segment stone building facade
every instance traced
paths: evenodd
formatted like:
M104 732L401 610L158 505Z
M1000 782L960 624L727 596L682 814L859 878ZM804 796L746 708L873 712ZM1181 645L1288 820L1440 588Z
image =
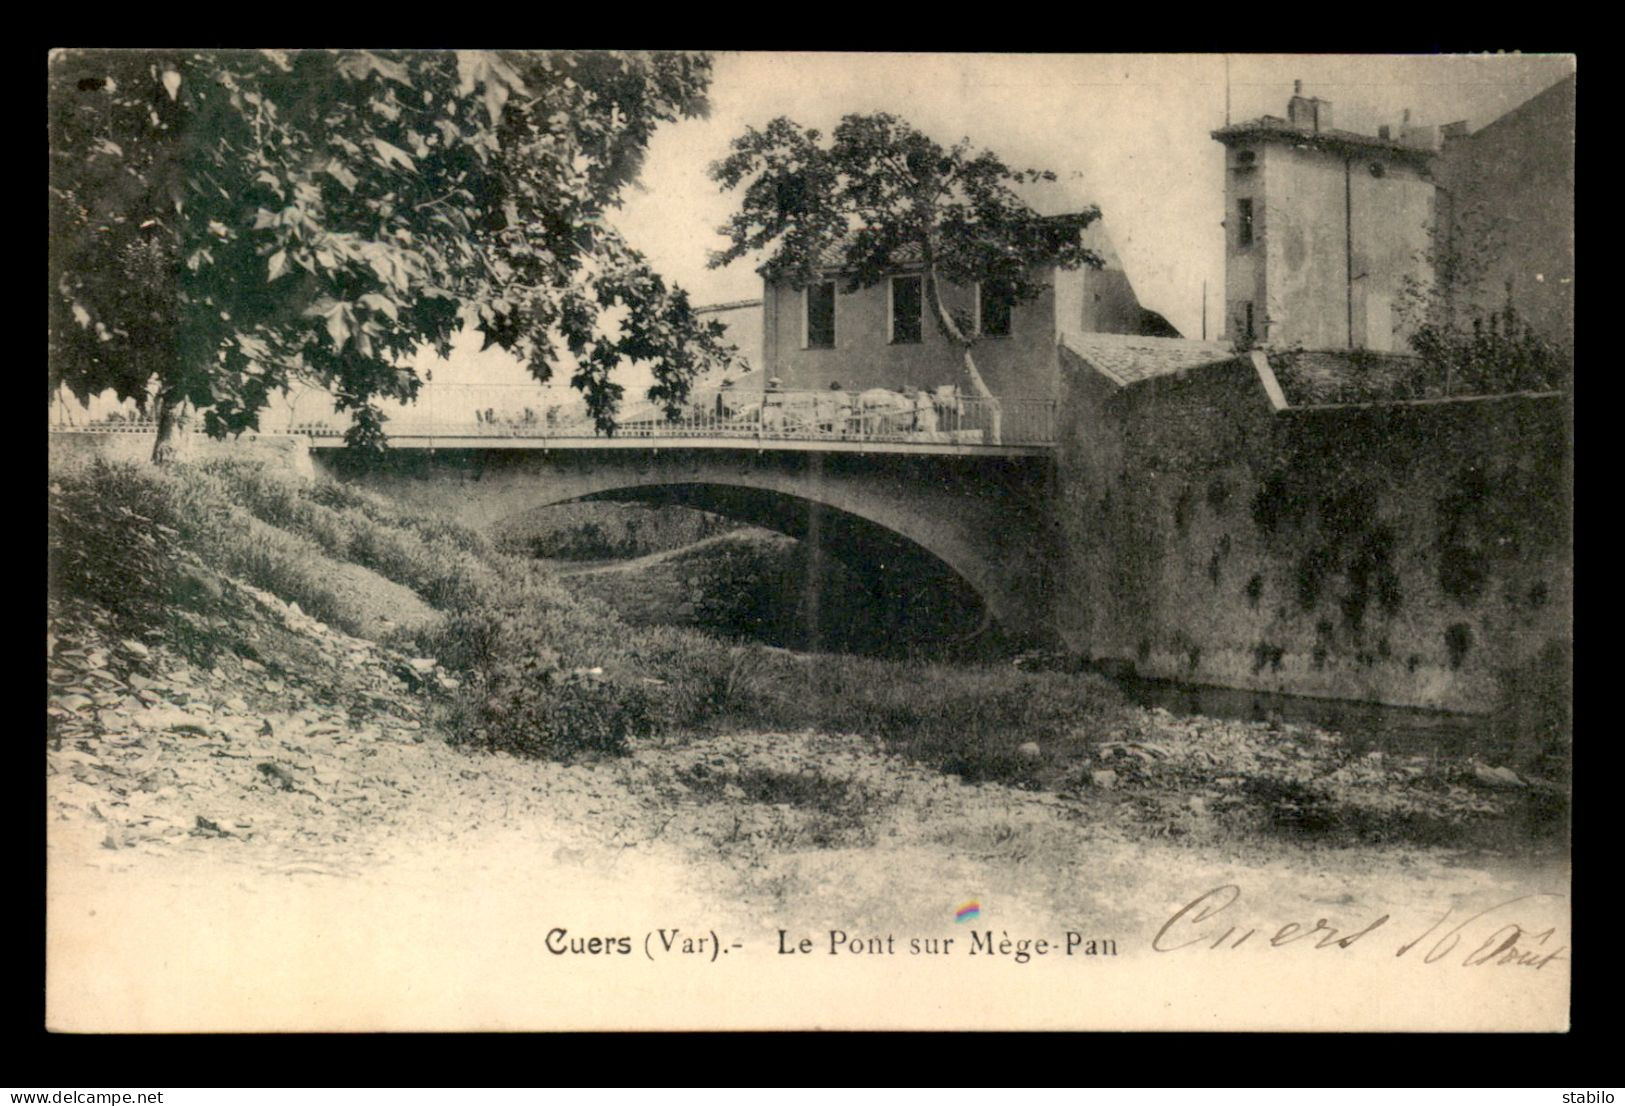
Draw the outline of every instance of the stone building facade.
M786 390L822 390L837 382L846 390L922 388L964 383L959 348L941 333L927 299L919 266L905 260L896 273L874 286L846 292L833 265L823 281L804 289L773 281L764 281L762 363L767 377L778 377ZM1106 262L1101 269L1047 270L1041 275L1046 288L1037 299L1010 307L991 302L987 289L945 285L942 298L950 310L962 311L974 320L980 334L973 351L979 370L994 396L1053 399L1058 383L1057 340L1065 332L1126 334L1177 333L1158 315L1143 308L1107 234L1097 221L1084 231L1084 242Z

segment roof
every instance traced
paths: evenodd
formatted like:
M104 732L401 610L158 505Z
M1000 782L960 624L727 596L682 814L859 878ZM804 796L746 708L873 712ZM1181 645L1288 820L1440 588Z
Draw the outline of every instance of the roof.
M1060 339L1062 345L1120 386L1178 373L1201 366L1234 360L1238 354L1226 343L1133 335L1063 332Z
M1489 122L1469 136L1474 138L1488 131L1516 125L1532 117L1538 120L1544 115L1548 125L1562 125L1571 133L1574 125L1576 82L1575 74L1571 74L1534 96Z
M1231 125L1211 132L1213 138L1227 145L1246 139L1277 139L1339 151L1378 151L1423 160L1433 157L1437 151L1405 144L1399 141L1338 129L1315 130L1294 126L1286 120L1273 116L1264 116L1257 119Z

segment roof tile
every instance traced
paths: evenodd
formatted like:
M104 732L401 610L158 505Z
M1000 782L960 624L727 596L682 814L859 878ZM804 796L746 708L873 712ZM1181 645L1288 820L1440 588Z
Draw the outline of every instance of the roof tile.
M1062 344L1109 378L1123 386L1205 365L1233 360L1237 355L1228 344L1187 339L1096 333L1064 332L1061 337Z

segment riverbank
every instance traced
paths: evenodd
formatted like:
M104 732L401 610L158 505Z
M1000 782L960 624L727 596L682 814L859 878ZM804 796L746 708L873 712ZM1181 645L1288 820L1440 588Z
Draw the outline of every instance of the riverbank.
M266 593L252 593L259 663L232 655L206 669L171 650L87 633L57 639L50 660L90 692L90 705L56 697L48 750L50 1024L65 1030L573 1028L768 1026L1212 1026L1200 1003L1217 970L1187 951L1179 965L1188 986L1167 992L1157 938L1184 903L1216 888L1238 888L1237 921L1337 925L1347 934L1387 914L1383 944L1344 958L1368 973L1437 921L1568 887L1562 849L1426 847L1402 842L1347 844L1259 825L1241 834L1218 803L1131 768L1064 791L967 780L895 754L876 738L804 731L636 738L627 754L563 764L451 744L437 722L440 676L310 618ZM927 938L967 956L971 931L1026 941L1086 934L1106 962L1082 989L1055 991L1055 965L1003 959L1033 976L953 974L918 980L919 963L849 950L786 990L779 930L813 942L821 958L836 932L857 940ZM1305 1010L1297 1027L1404 1024L1366 998L1318 1011L1312 998L1348 969L1306 944L1264 964L1249 947L1244 970L1270 972L1272 1010ZM1436 1008L1397 1007L1435 1027L1495 1023L1508 979L1471 971L1450 963L1404 965L1404 985L1436 993ZM1245 729L1130 708L1116 737L1133 763L1189 725L1209 751L1233 748ZM708 975L679 956L649 964L641 943L661 931L727 939L742 966ZM1514 989L1524 1007L1556 1017L1566 979L1566 925L1540 948L1560 957ZM637 938L625 962L568 953L571 936ZM1255 987L1215 1008L1223 1019L1268 1019ZM881 991L926 997L947 980L968 1005L930 1008ZM953 921L965 903L976 903L977 925ZM295 648L309 668L295 671L281 661ZM1170 996L1149 1009L1135 990Z
M196 470L108 469L53 479L53 594L46 627L50 1021L58 1029L492 1028L774 1025L1178 1026L1208 1025L1191 989L1155 1008L1159 931L1194 896L1236 886L1254 923L1360 926L1385 913L1420 935L1439 919L1522 899L1556 912L1541 952L1566 947L1566 790L1471 758L1373 755L1316 726L1185 717L1125 702L1097 677L803 656L654 629L637 631L453 528L330 485L282 482L230 465ZM828 943L832 934L969 940L955 916L970 903L987 933L1031 941L1086 934L1132 966L1064 1003L1050 984L951 978L975 1008L947 1009L904 960L789 979L777 965L779 930ZM668 930L736 935L743 970L638 976L641 946L598 974L548 947L554 932L655 941ZM1487 976L1404 976L1436 1028L1498 1018ZM1545 1027L1560 1022L1567 967L1560 954L1533 984ZM479 731L507 712L516 732L596 733L599 742L507 744ZM1299 1005L1309 1008L1328 980L1301 944L1282 977L1303 973ZM1355 1020L1393 1025L1392 990L1367 987ZM1273 1009L1243 1002L1225 1013L1257 1027ZM351 566L340 591L324 562Z

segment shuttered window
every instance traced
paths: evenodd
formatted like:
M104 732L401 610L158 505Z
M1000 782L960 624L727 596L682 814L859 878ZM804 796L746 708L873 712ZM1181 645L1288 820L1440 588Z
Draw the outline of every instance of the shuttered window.
M835 287L833 281L810 285L805 291L805 348L832 349L835 345Z
M922 311L923 307L922 278L917 276L892 277L890 290L891 340L894 344L919 343L922 339Z
M981 335L992 337L1008 337L1011 333L1012 310L1010 292L1004 285L997 282L991 282L978 285L978 324Z

